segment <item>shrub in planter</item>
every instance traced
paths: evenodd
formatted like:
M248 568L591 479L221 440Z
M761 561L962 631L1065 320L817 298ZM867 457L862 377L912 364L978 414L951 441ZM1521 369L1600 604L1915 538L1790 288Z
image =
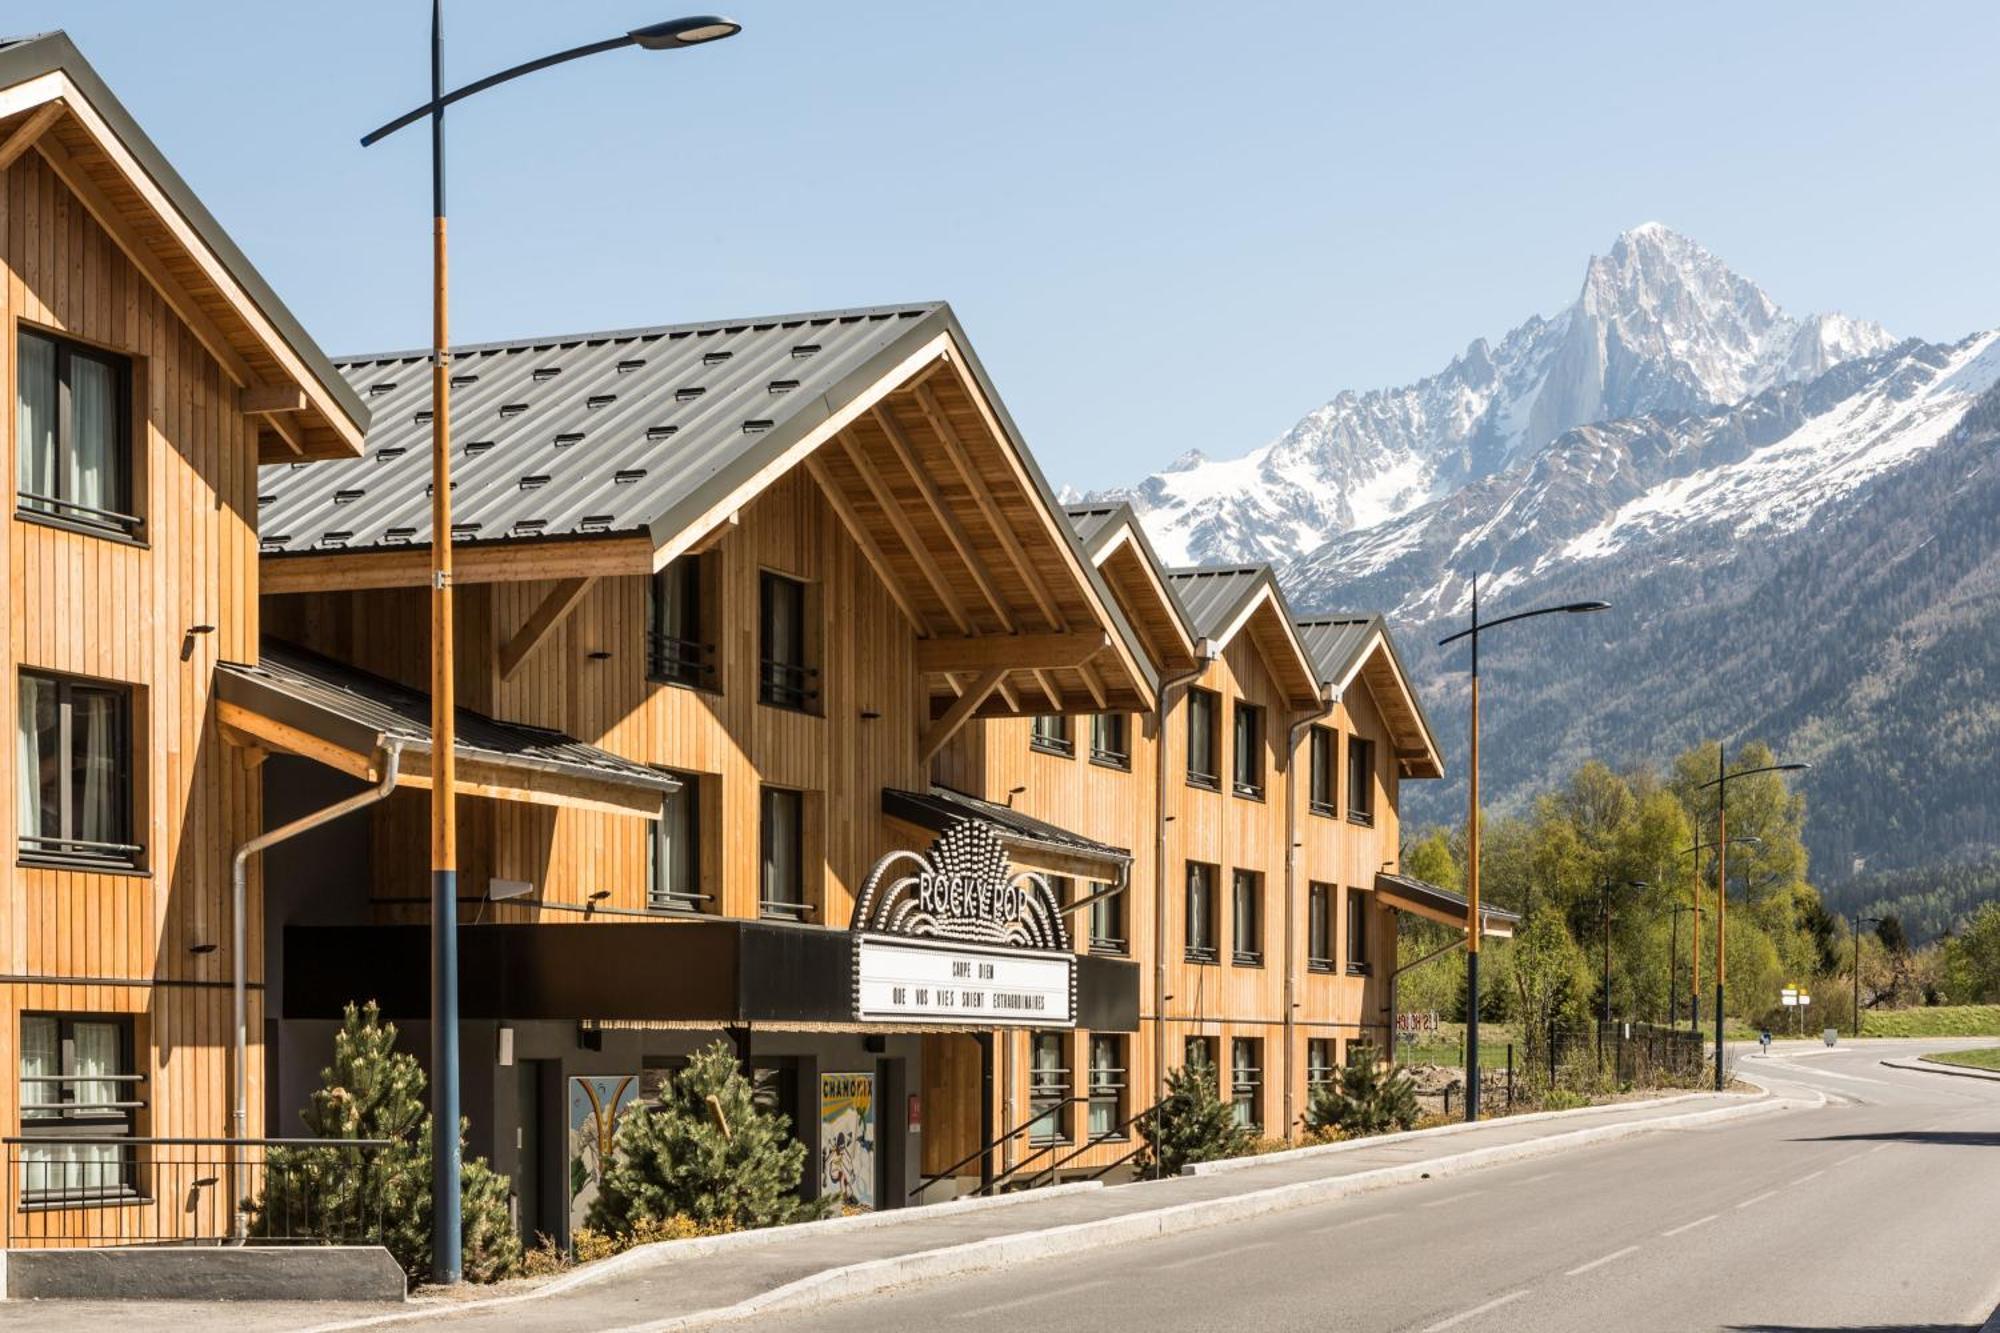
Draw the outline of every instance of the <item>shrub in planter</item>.
M1208 1061L1194 1061L1172 1071L1167 1078L1167 1093L1156 1115L1141 1116L1134 1125L1144 1144L1134 1167L1140 1176L1178 1174L1185 1164L1245 1155L1256 1141L1253 1133L1235 1122L1233 1108L1220 1098L1218 1072Z
M1365 1051L1349 1060L1334 1080L1314 1088L1304 1120L1308 1131L1336 1130L1344 1136L1359 1136L1414 1128L1420 1115L1414 1084L1406 1073L1374 1058L1372 1050Z

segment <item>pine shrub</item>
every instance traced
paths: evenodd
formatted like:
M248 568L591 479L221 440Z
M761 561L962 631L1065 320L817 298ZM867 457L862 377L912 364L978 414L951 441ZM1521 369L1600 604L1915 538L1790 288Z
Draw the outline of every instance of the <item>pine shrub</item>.
M1251 1149L1256 1135L1235 1121L1233 1107L1220 1098L1218 1072L1208 1061L1199 1059L1172 1071L1168 1076L1167 1093L1156 1115L1141 1116L1134 1124L1144 1144L1134 1167L1140 1176L1178 1174L1185 1164L1242 1156Z
M1407 1073L1376 1059L1371 1048L1361 1048L1330 1082L1318 1086L1312 1092L1305 1119L1307 1130L1318 1132L1333 1130L1350 1137L1414 1128L1420 1113L1414 1084Z

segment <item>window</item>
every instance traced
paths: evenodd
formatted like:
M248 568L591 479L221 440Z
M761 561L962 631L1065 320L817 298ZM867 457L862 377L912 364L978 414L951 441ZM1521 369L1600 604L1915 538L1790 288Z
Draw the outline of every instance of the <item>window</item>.
M1262 1039L1236 1038L1231 1043L1231 1101L1234 1120L1238 1126L1252 1130L1261 1129Z
M1214 692L1200 689L1190 689L1187 701L1188 733L1187 762L1187 781L1192 785L1214 789L1219 787L1219 770L1217 764L1217 747L1218 697Z
M1359 889L1349 888L1347 892L1347 921L1348 931L1346 971L1350 975L1366 975L1371 971L1368 959L1368 920L1369 896Z
M1123 1036L1094 1034L1089 1038L1088 1131L1091 1140L1125 1136L1126 1040Z
M1348 741L1348 818L1360 824L1372 825L1374 810L1374 742L1350 735Z
M1108 891L1114 886L1094 882L1089 888L1094 899L1090 907L1089 930L1090 949L1094 952L1121 954L1128 952L1128 941L1125 929L1125 901L1128 890L1114 893Z
M1092 763L1129 771L1131 764L1129 741L1129 716L1122 713L1099 713L1091 716L1090 759Z
M701 778L691 773L673 773L682 786L666 799L661 818L655 823L649 844L648 908L656 911L701 912L711 896L702 892L701 823Z
M1334 888L1331 884L1312 883L1306 886L1306 969L1315 972L1333 972L1333 910Z
M1310 730L1309 745L1309 809L1311 813L1330 817L1337 815L1335 784L1335 761L1337 736L1333 729L1316 725Z
M130 689L23 671L19 677L17 838L20 855L31 860L105 867L137 866L144 849L134 842L131 695Z
M1234 704L1233 721L1233 790L1236 795L1262 800L1264 793L1263 714L1262 708L1239 701Z
M766 704L804 711L814 706L819 698L818 670L808 664L806 584L766 570L760 580L760 701Z
M1071 1074L1065 1052L1066 1034L1058 1032L1037 1032L1032 1035L1029 1096L1030 1122L1029 1138L1031 1142L1059 1142L1068 1140L1068 1099L1070 1095Z
M1335 1052L1336 1042L1332 1039L1315 1038L1307 1040L1307 1086L1311 1089L1330 1084L1334 1081L1337 1067Z
M1184 1065L1205 1068L1213 1073L1218 1071L1217 1037L1191 1036L1184 1041Z
M794 921L804 919L811 910L805 898L804 867L803 793L793 790L765 786L760 796L761 854L760 911L763 916Z
M717 688L719 684L715 661L715 635L709 615L711 599L706 595L707 560L704 556L686 554L652 576L649 613L648 670L650 679L699 688Z
M140 1108L130 1019L24 1014L21 1020L19 1096L23 1137L128 1137L134 1133L135 1112ZM134 1194L132 1150L117 1144L71 1144L23 1145L21 1189L25 1200L33 1202L85 1202Z
M130 440L131 362L68 340L23 328L19 335L17 370L17 503L22 512L53 516L75 524L127 535L136 534L142 525L135 511Z
M1263 961L1261 907L1263 876L1257 872L1238 869L1232 873L1232 942L1233 962L1238 965L1261 966Z
M1069 720L1066 715L1036 715L1031 719L1030 747L1035 750L1067 757L1073 754Z
M1189 861L1186 873L1186 935L1185 956L1189 961L1210 963L1217 962L1215 914L1215 900L1217 869L1212 865Z

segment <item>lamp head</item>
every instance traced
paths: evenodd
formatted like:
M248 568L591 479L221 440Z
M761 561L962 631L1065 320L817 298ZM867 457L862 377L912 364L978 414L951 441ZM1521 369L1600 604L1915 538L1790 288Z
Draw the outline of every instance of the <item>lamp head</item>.
M1568 604L1562 607L1563 612L1574 614L1604 611L1610 609L1610 603L1594 599L1593 601L1584 601Z
M741 25L730 19L711 14L684 17L631 30L628 34L633 43L648 51L670 50L703 44L731 37L741 31Z

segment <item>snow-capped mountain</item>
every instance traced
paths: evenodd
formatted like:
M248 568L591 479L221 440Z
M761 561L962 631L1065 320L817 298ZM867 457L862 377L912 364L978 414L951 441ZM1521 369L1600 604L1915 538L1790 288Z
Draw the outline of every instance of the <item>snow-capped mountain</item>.
M1439 373L1403 388L1343 392L1272 442L1237 459L1215 460L1193 451L1135 487L1105 494L1134 503L1165 558L1177 562L1287 559L1310 552L1335 535L1397 517L1467 482L1501 473L1573 426L1658 411L1690 410L1736 401L1774 385L1809 378L1844 360L1885 349L1894 342L1881 326L1835 314L1794 317L1696 243L1655 222L1620 235L1607 254L1591 259L1577 300L1551 319L1531 318L1493 344L1479 338Z

